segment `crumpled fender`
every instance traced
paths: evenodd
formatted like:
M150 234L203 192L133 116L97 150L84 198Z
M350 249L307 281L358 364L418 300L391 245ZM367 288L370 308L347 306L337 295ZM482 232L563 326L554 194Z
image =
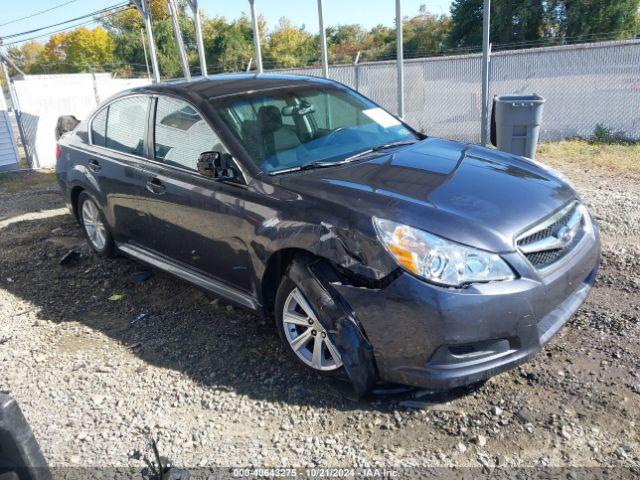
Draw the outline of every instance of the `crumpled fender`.
M312 219L304 220L286 220L277 215L264 221L256 228L255 235L260 238L268 239L273 245L252 245L262 263L267 263L270 256L274 250L293 248L301 249L328 260L358 275L374 280L381 280L397 269L397 265L389 255L385 254L383 248L375 236L368 236L360 232L360 229L349 226L340 226L324 221Z
M338 278L326 261L319 259L310 261L299 257L293 261L288 272L289 277L303 290L308 299L318 311L316 312L341 355L345 371L350 380L357 395L361 396L368 392L374 385L377 379L377 372L373 352L373 348L365 336L350 307L330 283Z

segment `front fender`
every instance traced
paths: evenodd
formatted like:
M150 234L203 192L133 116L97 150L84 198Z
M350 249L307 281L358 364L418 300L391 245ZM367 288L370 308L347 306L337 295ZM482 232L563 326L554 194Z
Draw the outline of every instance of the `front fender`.
M272 253L279 250L290 249L304 250L329 261L360 276L376 280L381 280L397 270L397 266L375 238L371 238L363 234L359 228L340 227L326 221L315 223L298 220L284 220L277 217L273 217L264 221L256 230L257 238L268 238L274 248L268 249L254 245L254 249L265 265Z
M331 284L336 278L335 274L329 265L318 259L309 261L299 257L294 260L288 271L288 275L302 290L309 297L308 300L318 309L317 313L320 317L332 340L340 353L346 373L350 380L357 395L362 396L371 390L377 381L377 371L374 358L373 349L357 321L351 308Z

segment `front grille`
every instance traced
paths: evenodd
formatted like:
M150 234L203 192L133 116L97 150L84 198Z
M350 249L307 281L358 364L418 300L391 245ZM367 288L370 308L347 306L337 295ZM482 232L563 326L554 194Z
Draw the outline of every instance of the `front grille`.
M566 207L550 219L524 233L517 241L517 245L531 264L538 269L544 269L552 265L560 260L573 250L583 237L585 232L584 227L586 220L577 202ZM565 233L570 233L572 236L569 241L562 242L558 235L562 236L563 228Z

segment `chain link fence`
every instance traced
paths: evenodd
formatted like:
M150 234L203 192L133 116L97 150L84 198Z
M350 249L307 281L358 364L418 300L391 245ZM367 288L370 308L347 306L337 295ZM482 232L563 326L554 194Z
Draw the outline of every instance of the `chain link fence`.
M578 136L591 137L599 124L618 136L632 140L640 140L640 41L634 40L497 52L492 55L490 70L490 95L537 93L546 98L541 135L541 140L554 140ZM405 119L413 127L427 134L473 143L480 142L481 110L481 53L405 60ZM55 141L53 133L57 116L64 114L74 114L81 118L107 96L129 87L146 84L148 79L118 79L106 74L30 75L14 82L21 109L26 141L25 147L30 153L34 167L48 167L54 164ZM330 66L330 77L361 92L392 112L397 112L397 80L396 61L387 61ZM272 72L289 73L322 76L321 67L270 70Z
M497 52L492 54L490 69L490 95L537 93L546 98L541 140L553 140L579 136L588 138L599 124L628 139L640 141L640 41L632 40ZM405 119L413 127L428 134L474 143L480 142L481 108L481 54L462 55L405 60ZM330 77L361 92L392 112L397 112L397 81L395 60L351 65L335 65L330 67ZM272 69L272 71L320 76L321 68Z

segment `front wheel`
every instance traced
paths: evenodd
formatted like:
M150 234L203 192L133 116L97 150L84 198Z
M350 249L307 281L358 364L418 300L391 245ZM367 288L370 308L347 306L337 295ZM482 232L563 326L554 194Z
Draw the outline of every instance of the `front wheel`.
M319 373L332 373L338 371L342 366L342 360L338 351L312 305L299 287L289 278L285 276L278 290L276 298L276 325L280 336L286 348L291 356L307 368Z

